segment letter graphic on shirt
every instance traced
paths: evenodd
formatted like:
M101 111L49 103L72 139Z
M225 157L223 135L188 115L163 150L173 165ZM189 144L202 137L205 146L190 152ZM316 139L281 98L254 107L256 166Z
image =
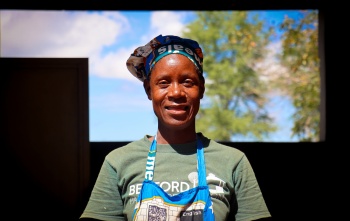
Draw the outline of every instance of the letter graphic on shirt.
M215 186L215 189L209 189L210 193L212 197L223 198L224 196L224 189L227 189L225 181L215 176L214 174L210 173L208 173L210 174L206 177L208 185L211 184L211 186Z
M172 187L171 191L174 192L179 192L179 182L175 181L172 181Z
M171 188L171 186L169 182L162 182L158 185L165 191L168 192Z
M142 184L140 183L138 184L136 184L136 194L139 194L141 190L142 186Z
M189 190L190 188L189 184L185 182L181 182L181 192L183 192Z
M198 172L192 172L188 175L188 179L189 179L192 184L193 182L193 188L197 186L198 182Z
M135 185L131 185L129 188L129 195L131 195L135 194Z
M139 183L135 185L130 185L129 190L129 196L137 194L137 196L140 192L142 187L142 183Z

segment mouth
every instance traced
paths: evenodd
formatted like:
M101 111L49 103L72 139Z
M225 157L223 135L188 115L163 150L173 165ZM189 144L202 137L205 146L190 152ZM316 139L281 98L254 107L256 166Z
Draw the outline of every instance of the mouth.
M166 106L165 108L166 110L175 111L187 111L189 108L189 106L181 105L173 105L171 106Z

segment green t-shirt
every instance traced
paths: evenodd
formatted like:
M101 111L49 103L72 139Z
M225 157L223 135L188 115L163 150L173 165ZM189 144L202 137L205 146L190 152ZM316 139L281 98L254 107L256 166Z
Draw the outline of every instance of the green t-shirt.
M216 221L233 220L227 218L230 216L235 217L235 220L252 220L270 216L269 212L264 200L253 170L247 158L243 152L235 148L220 144L203 136L200 132L198 134L204 146L204 154L206 166L207 179L213 204L213 209ZM132 215L137 198L145 176L146 165L148 153L151 143L147 135L143 138L113 150L106 156L87 205L81 217L87 217L102 220L132 220ZM153 180L169 194L174 195L194 187L198 185L196 141L191 143L174 145L162 144L157 144L157 152L155 161L154 176Z

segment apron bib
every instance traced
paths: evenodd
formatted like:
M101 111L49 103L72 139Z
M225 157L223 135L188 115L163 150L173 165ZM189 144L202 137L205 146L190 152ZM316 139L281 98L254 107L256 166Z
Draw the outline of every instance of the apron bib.
M198 180L199 178L198 186L176 195L172 196L167 193L153 181L157 141L155 136L150 148L147 159L145 179L143 182L141 190L137 200L133 214L133 221L151 221L155 220L164 221L215 221L212 203L208 186L206 180L206 172L203 145L197 136L197 154Z

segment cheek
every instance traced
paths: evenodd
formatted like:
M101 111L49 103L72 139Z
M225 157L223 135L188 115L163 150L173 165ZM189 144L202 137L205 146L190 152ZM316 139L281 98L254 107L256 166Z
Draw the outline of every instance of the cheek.
M152 98L153 103L159 103L164 99L165 93L164 91L158 90L151 90L150 95L151 100Z
M200 107L200 99L197 99L193 105L194 105L195 112L197 113Z

